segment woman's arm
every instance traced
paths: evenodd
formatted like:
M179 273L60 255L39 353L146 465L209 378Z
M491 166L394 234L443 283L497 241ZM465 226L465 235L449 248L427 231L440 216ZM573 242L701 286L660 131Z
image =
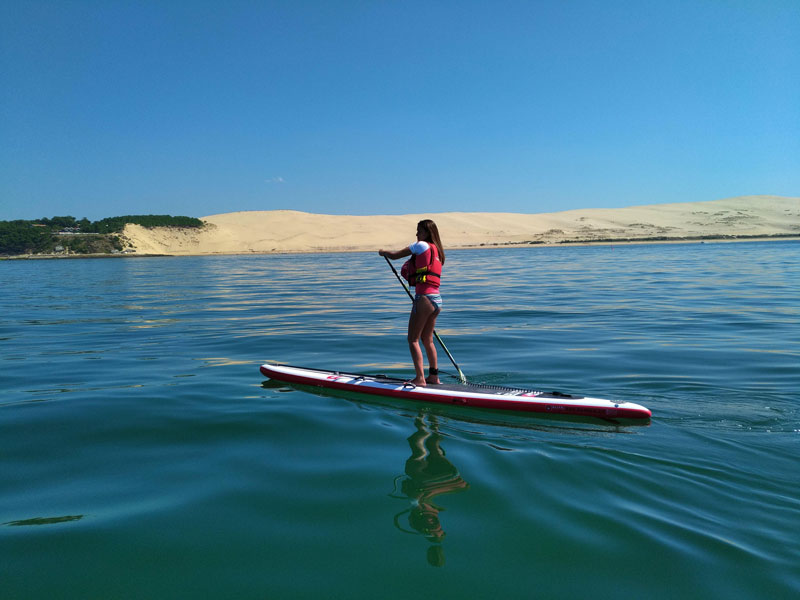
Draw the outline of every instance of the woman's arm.
M402 249L397 251L388 251L382 249L378 251L378 255L387 257L392 260L396 260L403 257L410 256L412 253L409 247L406 247Z

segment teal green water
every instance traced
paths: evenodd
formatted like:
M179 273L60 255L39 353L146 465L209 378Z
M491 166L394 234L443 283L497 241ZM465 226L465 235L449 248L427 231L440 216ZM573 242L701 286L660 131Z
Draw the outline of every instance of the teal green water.
M0 273L0 598L17 598L788 598L800 595L800 300L800 244L796 242L474 250L448 252L439 332L470 380L625 399L652 409L651 425L635 427L320 394L264 382L257 365L269 360L323 368L412 375L405 337L409 299L378 254L214 257L2 262Z

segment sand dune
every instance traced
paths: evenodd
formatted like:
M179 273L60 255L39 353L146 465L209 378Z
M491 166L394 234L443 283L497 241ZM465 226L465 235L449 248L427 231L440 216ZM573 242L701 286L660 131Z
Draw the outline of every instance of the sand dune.
M438 224L445 248L456 248L518 244L557 244L565 241L590 243L602 240L695 239L710 236L748 236L800 235L800 198L768 196L748 196L705 202L650 205L613 209L588 209L538 214L496 213L450 213L362 216L324 215L288 210L235 212L202 217L207 225L201 230L173 228L146 229L136 225L128 225L123 233L137 253L183 255L300 252L360 251L401 248L413 241L416 224L421 218L432 218Z

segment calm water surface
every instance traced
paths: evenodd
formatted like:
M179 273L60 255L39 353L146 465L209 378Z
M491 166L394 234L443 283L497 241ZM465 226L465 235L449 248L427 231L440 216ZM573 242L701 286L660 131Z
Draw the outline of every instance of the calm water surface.
M159 258L112 260L6 261L0 268L0 598L588 598L788 598L800 595L800 242L758 243L504 249L448 252L438 331L470 380L631 400L653 410L651 425L634 427L319 394L264 382L257 365L269 360L326 368L412 375L405 337L409 301L378 254Z

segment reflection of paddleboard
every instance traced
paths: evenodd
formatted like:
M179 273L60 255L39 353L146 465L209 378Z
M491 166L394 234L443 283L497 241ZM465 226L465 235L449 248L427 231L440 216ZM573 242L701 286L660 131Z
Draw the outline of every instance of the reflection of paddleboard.
M523 389L471 384L447 384L418 387L401 379L380 375L373 376L282 365L264 364L260 368L263 375L272 379L286 382L396 398L474 407L526 412L597 417L604 419L650 419L651 411L643 406L627 402L614 402L602 399L569 395L556 392L548 393Z

